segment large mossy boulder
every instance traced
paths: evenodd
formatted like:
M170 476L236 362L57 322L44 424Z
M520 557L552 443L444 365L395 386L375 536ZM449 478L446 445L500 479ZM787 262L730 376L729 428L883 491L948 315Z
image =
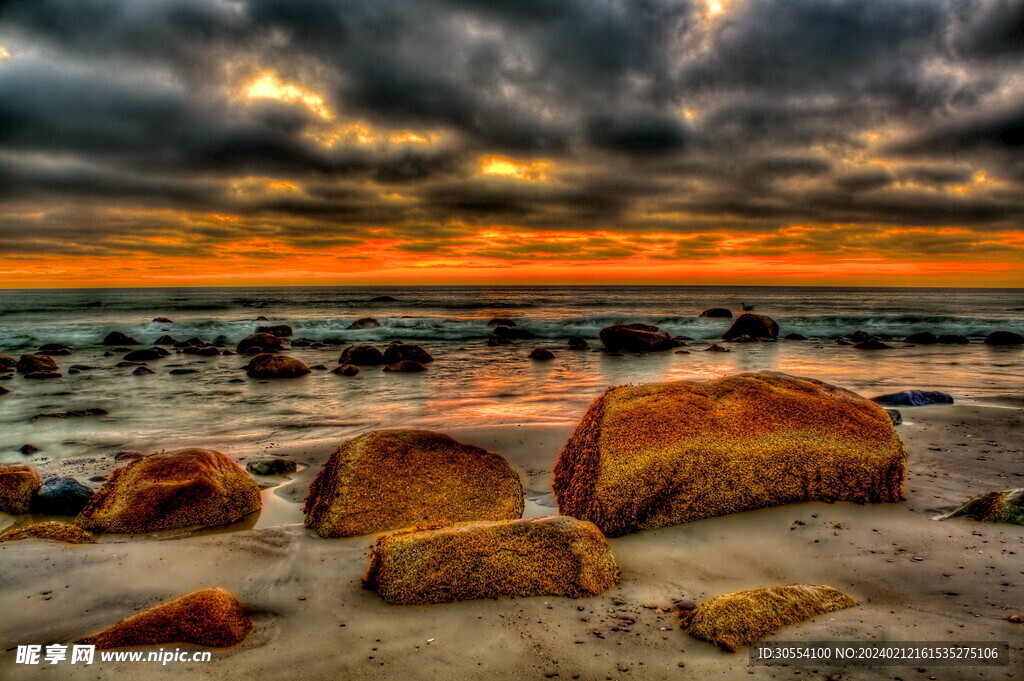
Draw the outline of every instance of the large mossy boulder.
M115 470L78 516L75 523L90 531L102 533L143 533L182 528L216 526L230 524L262 508L259 487L235 460L216 450L195 448L166 451L137 459Z
M33 497L42 485L42 479L36 470L29 466L22 464L15 464L11 465L0 465L0 512L15 514L28 513L31 508Z
M634 323L635 324L614 325L601 329L599 336L603 344L608 351L615 352L625 351L630 352L645 352L666 350L675 347L676 343L672 339L668 333L648 324Z
M16 366L18 373L25 375L37 373L50 373L58 371L58 366L55 360L51 357L46 355L30 354L26 354L21 356Z
M894 502L900 500L906 454L889 416L880 406L851 392L815 380L774 373L747 373L705 382L675 382L610 388L591 405L557 460L554 470L554 489L561 513L594 522L605 534L611 536L753 509L809 501Z
M248 377L263 379L270 378L296 378L309 374L310 370L303 362L295 358L282 355L266 353L258 355L251 360L246 369Z
M684 617L682 623L693 637L711 642L728 651L735 651L738 647L749 645L786 626L805 621L817 616L856 606L855 599L832 587L821 585L791 585L748 590L720 595L700 604L696 609Z
M564 516L535 519L466 523L427 529L413 528L379 536L371 550L369 566L363 580L363 587L375 591L391 604L425 604L507 596L561 596L574 598L595 596L618 584L619 569L603 535L593 524Z
M445 434L422 430L378 430L355 437L336 449L311 484L304 508L306 526L324 537L354 536L404 528L425 523L448 524L461 521L514 519L521 517L524 506L522 484L516 471L499 455L474 446L459 443Z
M1017 488L1008 490L994 491L972 498L950 513L940 518L942 520L959 517L964 517L984 522L1005 523L1009 524L1024 525L1024 488Z
M267 353L281 352L284 348L284 343L281 337L272 334L264 333L258 333L247 337L240 341L236 347L236 352L244 354ZM206 345L204 342L200 345Z
M745 313L736 319L730 327L723 335L723 341L740 341L744 340L761 341L769 341L777 339L779 332L778 323L773 319L764 315Z
M134 646L152 646L173 643L184 643L210 647L227 647L240 643L253 630L253 624L245 608L234 595L222 588L208 588L193 592L131 616L100 632L81 639L78 643L95 646L100 649L107 649Z
M0 543L32 539L37 539L70 544L91 544L95 542L91 535L77 526L62 522L52 521L47 521L24 526L11 528L0 534Z

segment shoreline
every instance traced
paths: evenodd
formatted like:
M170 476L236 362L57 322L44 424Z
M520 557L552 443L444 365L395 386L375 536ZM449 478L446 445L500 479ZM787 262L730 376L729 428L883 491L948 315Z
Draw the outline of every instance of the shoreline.
M672 679L689 677L778 679L816 670L811 679L839 672L844 680L881 678L1012 679L1024 669L1024 629L1003 619L1024 602L1024 539L1018 527L931 519L976 493L1022 485L1024 410L963 404L903 409L906 424L898 428L910 455L904 502L872 505L808 503L757 510L668 527L608 540L623 572L621 585L598 597L580 600L548 598L486 600L427 606L392 606L358 586L374 536L325 540L303 529L298 508L305 486L337 443L324 441L230 453L241 460L268 453L291 455L306 466L286 485L263 492L298 522L255 523L254 529L213 529L170 540L106 539L95 545L67 546L38 541L0 545L4 566L0 610L19 613L2 624L4 648L26 643L70 642L141 608L204 586L226 586L254 611L255 632L238 647L213 651L212 663L159 667L124 663L104 664L105 677L151 678L177 676L242 679L259 672L267 678L285 678L301 667L304 679L365 678L441 679L486 678ZM660 611L680 596L699 599L738 589L798 582L830 584L851 594L862 605L779 631L768 640L883 640L1010 641L1011 667L887 667L748 667L746 650L726 654L678 629L673 613ZM527 518L557 513L550 488L550 467L573 426L485 426L446 430L453 438L502 453L521 474L527 497ZM41 678L40 669L15 664L9 652L0 658L4 679ZM62 678L94 678L98 668L62 666Z

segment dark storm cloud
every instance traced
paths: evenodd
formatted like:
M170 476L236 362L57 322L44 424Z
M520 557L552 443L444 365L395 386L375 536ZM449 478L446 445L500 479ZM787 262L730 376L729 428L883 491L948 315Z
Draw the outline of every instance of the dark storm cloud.
M310 244L346 244L377 227L411 240L456 238L436 231L455 222L507 224L525 227L693 232L714 225L764 232L807 221L934 226L959 224L978 230L1019 229L1024 188L1021 30L1024 2L1007 0L744 0L710 21L698 0L375 0L8 0L0 6L0 42L12 55L0 62L0 196L12 214L50 212L52 221L5 219L5 250L13 250L10 234L61 235L75 206L115 206L231 214L287 224L266 236ZM266 69L319 94L335 118L329 121L298 101L244 100L241 87ZM336 127L357 119L378 130L410 130L438 135L431 144L321 143ZM478 159L490 155L551 162L546 183L480 176ZM136 230L138 221L116 220L101 211L89 216L90 229L107 230L113 243ZM233 229L189 222L202 244L237 237ZM288 181L297 191L271 192L251 178ZM974 187L970 179L982 171L1002 184ZM431 252L423 242L410 241L410 249ZM971 185L962 195L948 189Z

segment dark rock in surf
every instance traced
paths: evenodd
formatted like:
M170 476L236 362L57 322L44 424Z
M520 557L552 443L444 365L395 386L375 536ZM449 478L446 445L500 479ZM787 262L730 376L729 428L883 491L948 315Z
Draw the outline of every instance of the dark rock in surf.
M777 339L779 330L777 322L768 316L746 313L736 319L730 327L723 335L723 340L732 341L742 336L747 336L756 341L769 341Z
M731 350L716 343L704 349L704 351L709 352L730 352Z
M64 356L73 354L74 350L69 346L61 344L51 344L43 344L37 351L36 354L40 355L55 356Z
M159 337L154 343L154 345L161 346L165 345L172 346L178 342L173 336L165 334Z
M247 373L251 378L297 378L310 373L309 369L304 363L297 359L277 354L259 354L248 364Z
M407 360L425 364L432 362L435 359L428 352L418 345L406 344L399 342L395 342L388 346L383 353L383 361L386 365Z
M934 344L938 342L938 338L933 333L926 331L922 332L917 332L905 337L904 342L914 344L923 345Z
M208 345L204 346L190 346L183 348L182 353L206 357L213 356L219 356L222 352L216 347Z
M698 316L704 318L732 318L733 316L731 310L724 308L711 308L704 311Z
M239 353L248 354L278 352L284 350L284 343L281 338L271 334L260 333L247 337L240 341L236 349Z
M877 339L874 338L866 341L856 343L853 347L860 350L880 350L893 349L893 347Z
M872 401L881 405L894 407L901 406L922 406L938 404L954 404L954 398L947 393L937 391L908 390L872 397Z
M76 515L85 507L92 495L92 489L70 476L53 476L44 479L32 502L32 511L36 513L69 516Z
M852 343L861 343L873 340L878 340L877 336L868 333L861 330L859 330L850 335L846 338Z
M381 325L375 318L362 318L353 322L346 328L352 330L379 328Z
M398 300L390 296L384 295L382 296L378 296L370 299L368 302L375 303L385 303L398 302Z
M807 340L807 337L801 334L797 333L790 333L785 336L785 340L798 341L802 341Z
M546 361L547 360L551 360L555 358L554 354L550 351L545 348L535 348L529 355L529 359Z
M675 347L675 343L667 333L651 325L637 323L624 325L614 325L601 329L599 336L605 348L611 351L646 352L666 350Z
M139 345L140 342L122 332L115 331L108 334L103 341L103 345L110 346Z
M984 343L988 345L999 346L1012 346L1024 344L1024 336L1013 332L1002 330L991 332L986 338Z
M259 333L265 333L280 337L289 337L293 335L293 330L291 326L286 324L278 324L280 325L261 326L257 327L256 332Z
M568 340L568 349L576 351L584 351L589 349L589 344L584 338L577 336L570 336Z
M151 348L149 349L135 350L125 355L123 359L132 362L157 360L163 358L165 355L161 353L159 349L155 348Z
M343 364L333 369L331 373L342 376L356 376L360 371L358 367L351 364Z
M368 345L350 346L344 350L339 359L339 364L350 364L362 366L369 365L377 365L384 364L384 355L378 348Z
M511 328L516 327L516 322L509 318L494 318L487 322L488 327L495 327L502 326Z
M16 366L18 373L26 375L43 372L58 372L58 367L55 361L49 356L33 354L27 354L21 356Z
M422 364L418 362L409 360L403 360L397 362L388 364L384 369L385 372L404 373L419 373L425 371L426 367Z
M152 375L156 373L152 370L145 366L139 366L131 373L137 376L148 375Z
M152 320L155 323L163 323L174 324L173 320L170 319L166 317L157 317Z

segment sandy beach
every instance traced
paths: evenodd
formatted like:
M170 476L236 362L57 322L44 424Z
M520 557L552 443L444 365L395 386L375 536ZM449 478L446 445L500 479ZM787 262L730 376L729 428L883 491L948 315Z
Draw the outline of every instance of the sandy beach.
M323 540L302 527L301 502L310 479L337 443L313 441L296 447L228 451L242 461L271 453L292 457L305 466L288 482L265 490L263 515L231 528L128 539L107 535L96 545L70 546L38 540L0 545L0 609L5 613L0 630L7 652L0 659L0 674L6 679L294 678L314 679L620 679L741 678L944 679L1016 679L1024 670L1024 629L1005 620L1024 606L1024 538L1016 526L932 519L973 494L1022 485L1024 457L1020 396L978 404L903 409L904 423L898 429L910 453L904 503L873 505L808 503L733 514L608 540L622 571L621 585L599 597L584 599L537 598L488 600L425 606L392 606L359 586L372 536ZM670 601L683 596L698 600L727 591L789 583L827 583L852 595L861 605L779 631L775 640L1009 641L1011 667L751 667L745 650L728 654L689 636L676 624ZM225 586L253 611L256 630L240 646L214 651L210 663L146 664L111 663L53 669L13 664L11 649L19 644L70 642L146 607L205 586ZM449 430L453 438L501 453L518 469L526 489L526 517L555 514L550 468L572 428L512 425ZM85 477L110 471L113 459L64 461L57 470Z

